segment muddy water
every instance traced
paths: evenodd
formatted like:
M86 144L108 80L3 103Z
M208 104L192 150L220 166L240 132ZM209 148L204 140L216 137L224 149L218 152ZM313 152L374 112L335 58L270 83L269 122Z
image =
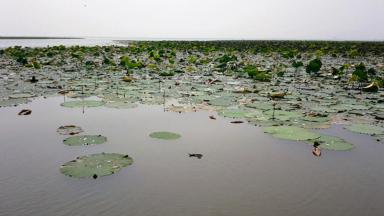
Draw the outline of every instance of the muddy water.
M337 126L323 132L327 134L335 134L357 145L354 150L347 152L323 151L323 158L314 158L311 153L311 146L301 143L277 140L262 132L261 128L245 124L234 125L229 123L230 119L220 118L211 121L208 116L216 113L200 112L183 114L164 112L161 106L139 106L138 108L121 110L100 107L87 109L70 109L58 106L64 98L55 97L46 99L38 99L30 104L17 107L0 109L0 215L57 215L94 215L169 216L173 215L194 216L248 216L261 215L266 216L293 215L343 215L348 216L383 215L384 179L383 158L384 146L375 142L371 137L350 133ZM76 179L64 176L59 171L60 165L80 155L91 154L101 152L127 153L133 158L135 163L116 174L96 179ZM62 144L63 136L56 133L56 127L68 124L77 124L85 130L85 134L101 134L108 137L108 142L104 145L81 147L70 147ZM173 141L154 140L148 136L151 131L167 130L180 133L183 138ZM33 109L32 116L17 116L17 112L23 108ZM188 158L187 153L201 153L205 156L201 159Z

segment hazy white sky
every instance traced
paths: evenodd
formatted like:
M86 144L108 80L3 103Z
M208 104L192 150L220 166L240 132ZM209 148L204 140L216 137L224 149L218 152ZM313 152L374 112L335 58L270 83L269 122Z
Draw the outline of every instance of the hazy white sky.
M322 39L345 40L384 40L384 0L0 0L0 36L54 36L109 37L142 38L193 38L238 39Z

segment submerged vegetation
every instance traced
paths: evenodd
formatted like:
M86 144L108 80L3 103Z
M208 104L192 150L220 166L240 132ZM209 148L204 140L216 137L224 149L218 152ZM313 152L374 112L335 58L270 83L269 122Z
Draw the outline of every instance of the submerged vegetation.
M70 99L60 105L69 108L89 107L134 108L139 104L156 105L164 105L164 111L181 113L202 110L217 111L220 116L231 118L233 123L248 122L253 125L263 126L265 132L277 138L313 144L318 143L321 148L329 150L351 150L354 146L341 138L325 135L315 129L329 128L334 124L343 124L346 129L358 133L371 135L381 143L384 136L384 43L353 42L279 41L214 41L206 42L150 41L134 42L128 41L126 46L116 46L72 47L58 46L43 48L33 48L11 47L0 51L0 107L14 106L30 102L35 97L61 94ZM77 177L95 177L111 174L132 163L132 159L123 155L97 154L99 155L81 157L64 165L61 170L65 175ZM68 145L80 145L101 144L107 140L104 136L71 136L63 141ZM60 127L57 132L64 135L72 135L83 132L81 128L71 125ZM153 132L149 137L163 139L178 139L181 135L169 132ZM100 173L94 166L102 166Z

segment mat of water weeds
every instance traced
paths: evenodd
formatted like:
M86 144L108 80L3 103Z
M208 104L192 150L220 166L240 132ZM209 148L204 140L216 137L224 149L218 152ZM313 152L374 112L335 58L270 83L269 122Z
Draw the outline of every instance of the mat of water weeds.
M64 164L60 167L60 172L67 176L77 178L89 178L91 177L96 178L104 176L111 175L120 171L121 169L130 165L133 163L133 159L127 155L114 153L98 153L100 154L95 154L77 157L76 159L68 162Z

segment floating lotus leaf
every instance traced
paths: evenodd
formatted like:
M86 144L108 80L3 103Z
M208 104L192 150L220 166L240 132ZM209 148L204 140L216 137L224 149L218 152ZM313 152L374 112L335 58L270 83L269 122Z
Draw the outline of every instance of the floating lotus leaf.
M27 98L33 97L36 96L31 94L25 93L19 93L10 95L9 96L10 99L14 99Z
M209 101L208 104L215 106L219 106L226 107L232 105L233 105L234 101L234 98L229 96L223 96L216 98Z
M74 146L89 145L102 144L106 142L107 140L107 138L101 135L80 135L78 136L74 136L67 138L63 140L63 143L70 146Z
M329 122L330 120L330 118L329 117L317 116L306 116L302 118L302 120L312 122Z
M312 144L316 141L320 143L320 148L331 150L344 151L350 150L354 148L354 145L348 142L341 138L332 136L325 135L321 135L319 138L311 140L306 141L307 143Z
M101 106L105 104L106 103L102 101L90 100L79 100L77 101L68 101L61 104L61 106L69 108L89 107L96 107Z
M286 121L294 119L296 119L302 116L301 114L293 111L275 110L274 114L274 118L282 121ZM263 113L271 119L273 119L273 110L268 110L270 111L266 111Z
M79 178L87 178L91 177L96 178L109 175L116 173L121 170L121 169L130 165L133 163L133 159L127 155L112 153L101 153L99 154L95 154L78 157L77 159L70 161L66 163L60 167L60 172L65 175L70 177Z
M4 100L0 100L0 107L7 107L16 106L20 104L24 104L30 102L30 100L23 98L20 98L16 99L12 99Z
M82 128L78 126L72 125L68 125L64 126L60 126L57 130L58 133L62 135L73 135L78 134L82 132L83 132Z
M237 108L229 108L223 110L218 113L219 115L230 118L255 118L260 117L262 116L262 112L258 110L249 110Z
M154 138L168 140L173 140L178 139L182 136L176 133L169 132L163 131L159 131L161 132L154 132L149 135L152 138Z
M196 107L192 106L183 106L171 105L166 108L166 111L181 113L188 112L195 112L197 111Z
M258 109L266 111L267 110L272 110L273 108L273 107L272 103L261 102L257 101L258 102L255 102L248 104L245 105L246 107Z
M345 127L345 128L353 132L372 135L377 135L384 134L384 128L379 126L372 125L366 124L352 124Z
M268 133L277 138L289 140L299 141L302 140L309 140L319 138L320 136L319 134L311 132L305 129L297 127L291 126L274 126L272 127L267 127L263 130L267 133Z
M136 108L138 105L137 104L126 101L114 101L112 102L107 102L105 105L105 107L112 108L121 109L125 109Z

